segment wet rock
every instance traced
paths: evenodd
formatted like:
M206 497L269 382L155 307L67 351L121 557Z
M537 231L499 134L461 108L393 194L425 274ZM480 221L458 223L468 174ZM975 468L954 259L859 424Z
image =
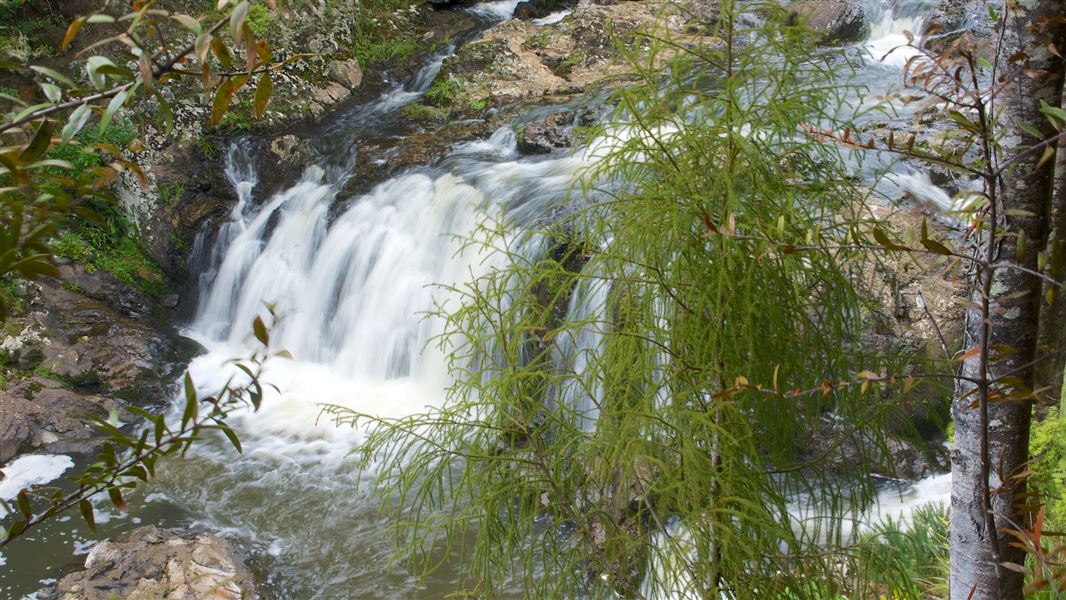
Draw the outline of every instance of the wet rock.
M277 159L284 163L292 165L306 165L311 159L310 151L305 141L292 134L290 134L272 139L269 144L269 150L274 156Z
M118 405L115 401L95 395L83 395L64 388L54 381L36 377L6 392L0 392L0 465L24 453L40 451L59 454L75 454L90 455L96 451L102 437L100 432L86 415L91 414L106 418L112 410L118 410Z
M53 586L41 592L39 598L51 600L106 600L117 596L129 600L144 600L162 598L185 598L201 600L232 600L255 597L256 592L251 575L232 543L216 536L164 530L148 525L98 544L88 553L83 570L66 576Z
M842 474L858 472L863 464L867 465L876 473L889 478L914 480L949 470L950 464L947 449L939 442L926 442L889 434L882 441L862 428L856 429L852 426L845 425L827 416L807 441L805 453L813 459L820 460L825 467Z
M42 295L33 302L43 315L41 321L47 333L48 343L42 345L43 359L39 367L68 380L73 387L91 391L104 390L126 397L158 402L163 399L163 379L170 375L166 367L170 332L162 331L145 322L133 319L117 311L104 302L56 284L44 282Z
M717 12L717 2L710 0L691 0L687 2L670 2L663 0L649 0L610 5L580 4L570 17L559 22L543 26L518 19L509 20L491 27L444 62L438 81L450 88L458 88L452 95L455 106L499 107L527 101L540 101L584 94L597 89L624 85L632 74L630 62L616 44L620 41L625 50L639 54L647 51L650 45L644 33L661 36L669 35L678 47L691 48L719 45L721 40L702 34L698 21L710 21ZM658 56L663 60L677 52L668 50Z
M988 9L990 5L998 10L1002 9L1002 0L941 0L924 20L925 28L923 32L928 36L925 42L926 47L937 52L942 51L964 33L968 33L978 42L978 49L990 50L994 43L994 24L990 17Z
M831 45L860 41L865 37L868 27L863 9L859 4L848 0L802 0L791 4L789 8L806 21L808 25L819 36L819 43Z
M524 0L517 5L513 15L515 19L528 20L543 18L554 12L572 8L578 3L573 0Z
M522 152L528 154L547 154L557 149L568 148L573 144L573 122L576 114L570 110L550 115L521 129L518 138L518 149Z

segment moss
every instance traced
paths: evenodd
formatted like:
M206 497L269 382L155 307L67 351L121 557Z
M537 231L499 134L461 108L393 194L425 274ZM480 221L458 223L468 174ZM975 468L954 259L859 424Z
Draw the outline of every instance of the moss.
M1046 503L1046 517L1051 525L1045 529L1061 530L1066 524L1066 418L1056 407L1042 420L1033 424L1030 440L1030 454L1035 458L1032 464L1034 473L1030 481L1033 486L1043 494L1043 499Z
M405 106L401 110L401 114L407 119L413 121L439 123L443 123L447 121L451 111L438 107L417 103Z
M61 375L49 369L39 367L34 369L33 374L45 379L47 379L61 383L65 387L73 387L72 381L67 377Z
M159 186L159 193L164 205L170 207L174 206L184 197L186 189L184 183L178 182L164 184Z
M88 269L99 269L109 273L124 283L136 287L146 294L157 296L165 292L164 278L161 269L146 256L132 236L132 228L126 219L111 206L102 207L96 206L101 218L101 223L92 223L79 217L72 217L67 224L67 230L51 242L52 249L56 254L84 264Z
M25 308L25 301L22 296L23 290L19 279L12 276L0 278L0 306L5 314L17 314L22 312Z
M463 78L452 75L452 76L437 78L425 94L424 98L428 104L444 108L454 106L457 102L458 98L463 94L466 84Z
M264 4L253 4L248 11L245 23L251 33L257 38L264 38L268 36L273 28L274 22L273 17L269 9Z

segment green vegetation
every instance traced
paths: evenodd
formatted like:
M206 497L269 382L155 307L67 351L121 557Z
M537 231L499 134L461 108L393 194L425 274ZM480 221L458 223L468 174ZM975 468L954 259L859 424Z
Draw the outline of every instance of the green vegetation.
M58 382L59 383L68 388L72 387L72 383L70 379L51 370L41 367L34 369L33 374L43 378Z
M271 32L274 22L272 13L264 4L253 4L249 10L245 23L254 36L261 38L267 37Z
M849 572L856 581L856 587L867 590L874 597L907 599L947 597L948 557L948 508L940 503L917 508L907 523L890 517L874 525L872 531L864 535L857 548L857 554Z
M412 121L435 123L445 123L450 116L450 111L439 107L426 105L419 103L414 103L403 107L401 111L405 118Z
M441 343L457 376L445 407L398 421L376 419L338 407L328 408L342 423L367 420L380 424L362 448L364 463L376 466L402 556L418 574L435 568L443 554L459 558L459 590L488 598L510 582L519 582L528 597L663 597L679 591L706 598L832 598L847 591L838 576L842 512L861 508L875 491L864 474L872 463L884 464L883 424L892 395L872 377L885 366L879 357L864 354L858 341L862 313L849 274L862 260L839 241L870 226L851 214L860 196L837 149L795 134L804 125L838 113L839 67L816 55L779 5L767 2L762 44L737 48L752 32L735 29L727 1L716 33L726 43L698 57L684 56L670 66L674 81L665 86L659 69L640 70L641 85L617 92L618 113L597 137L613 151L585 176L585 193L603 200L533 232L525 250L505 222L487 226L468 243L507 264L454 290L462 304L436 315L447 323ZM846 430L872 431L844 480L806 455L802 444L829 410ZM437 106L455 104L462 82L441 77L425 98ZM802 494L825 515L798 529L788 502ZM583 353L584 365L566 361L568 342L595 331L603 338ZM711 71L722 75L713 94L693 93L690 75ZM567 314L574 293L592 303L588 314ZM831 384L852 379L869 372L862 386Z
M6 308L10 313L17 314L21 313L25 307L25 301L23 297L23 283L18 279L10 275L0 278L0 305Z
M454 76L449 76L445 77L438 77L426 92L424 97L427 103L437 107L446 108L454 106L464 91L466 83L462 78Z
M165 290L163 272L144 253L135 241L132 225L112 206L97 205L93 207L101 217L100 223L75 217L68 220L65 231L52 241L52 248L55 254L84 264L88 267L108 272L124 283L138 287L141 291L153 295L161 295Z
M360 16L353 26L353 44L351 48L352 54L364 68L403 64L419 54L432 51L417 33L417 28L412 26L421 16L419 12L421 5L410 0L370 0L361 4Z
M1062 416L1061 409L1057 407L1052 409L1044 419L1033 423L1030 441L1030 454L1035 458L1032 467L1034 474L1030 480L1031 484L1042 493L1046 503L1047 530L1060 531L1066 530L1066 416Z

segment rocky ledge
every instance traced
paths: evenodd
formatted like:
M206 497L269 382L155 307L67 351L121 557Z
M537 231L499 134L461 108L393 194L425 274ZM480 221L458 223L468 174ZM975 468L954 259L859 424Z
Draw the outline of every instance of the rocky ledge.
M230 542L214 535L200 535L185 531L172 531L146 526L93 546L85 561L84 569L66 576L37 595L42 600L108 600L119 597L129 600L153 600L161 598L197 600L235 600L258 597L252 576L244 563L243 558Z

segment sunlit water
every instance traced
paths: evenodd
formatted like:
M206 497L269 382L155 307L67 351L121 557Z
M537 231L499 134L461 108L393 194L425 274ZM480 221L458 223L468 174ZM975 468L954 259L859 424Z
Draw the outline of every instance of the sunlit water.
M293 359L272 359L263 378L278 389L269 390L260 411L240 413L231 418L245 449L240 456L221 438L197 445L188 458L167 462L140 515L171 523L175 506L183 507L186 522L233 536L267 576L265 585L281 597L437 598L453 590L454 571L446 568L422 585L398 568L387 569L394 546L368 484L374 473L358 471L353 455L365 432L357 428L338 427L322 417L321 405L333 404L381 417L401 417L442 403L450 376L445 356L432 341L443 330L440 319L430 314L457 302L445 286L460 283L500 261L462 247L462 238L504 211L517 222L536 220L563 205L578 174L604 153L600 147L537 159L518 158L513 130L504 127L489 139L458 145L436 167L402 174L355 198L338 195L357 158L358 132L395 116L399 108L420 98L440 68L440 55L406 85L396 87L374 102L337 116L321 146L322 159L308 167L298 181L267 198L259 195L257 174L248 148L238 144L229 153L226 173L239 201L214 238L196 242L207 263L197 315L185 332L207 349L188 366L197 387L205 394L219 390L236 373L229 360L246 356L256 347L250 323L270 303L280 318L271 331L272 346L292 352ZM871 3L867 8L874 22L871 39L862 46L874 77L898 76L901 61L879 59L903 38L902 29L916 29L928 2ZM944 475L910 487L905 497L887 489L870 519L887 512L905 516L914 505L945 498ZM596 349L604 332L591 324L587 330L561 342L559 360L579 372L586 353ZM594 317L607 285L586 285L574 293L569 310L574 319ZM472 8L490 19L508 18L517 3L505 0ZM595 421L594 402L576 391L564 389L559 394ZM934 196L938 192L919 174L905 173L899 183ZM71 465L47 457L39 476L53 478ZM540 252L537 243L528 243L522 252ZM83 553L88 543L75 541L72 548ZM543 22L566 17L557 13Z

